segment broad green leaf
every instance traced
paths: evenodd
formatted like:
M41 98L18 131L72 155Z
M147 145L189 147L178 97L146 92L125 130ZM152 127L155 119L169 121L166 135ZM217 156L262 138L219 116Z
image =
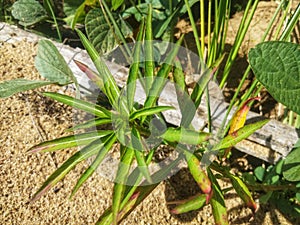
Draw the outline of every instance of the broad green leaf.
M300 181L300 175L299 177L300 171L300 147L297 148L292 150L293 151L289 153L284 162L283 169L282 167L283 173L283 175L285 179L292 182L299 181Z
M111 118L111 112L103 107L102 107L98 105L94 104L81 100L71 97L70 96L52 92L44 92L43 95L51 98L58 101L73 107L84 111L92 114L101 118Z
M19 20L19 24L23 26L29 26L42 21L48 18L46 10L43 7L38 1L34 0L17 0L19 1L15 1L12 7L12 15L15 19Z
M160 136L165 140L169 142L174 142L186 144L190 144L195 145L203 143L205 141L207 141L211 134L203 132L199 132L192 130L184 129L183 127L177 128L170 127L166 130L167 131Z
M85 22L86 32L89 39L93 45L100 55L106 54L110 52L118 46L118 41L115 37L114 33L111 29L110 24L108 24L104 14L100 8L95 8L90 10L86 17ZM122 18L114 14L114 18L115 18L120 29L125 38L133 35L131 29Z
M260 166L256 168L255 167L254 174L259 181L263 182L264 180L265 175L266 171L265 168L264 168L261 166Z
M251 194L248 188L242 180L238 177L231 174L230 173L229 177L236 192L240 197L252 211L253 213L256 212L257 208L257 206L254 200L253 199Z
M72 198L77 191L86 180L91 176L101 163L109 151L112 147L116 140L116 136L113 134L111 134L109 138L102 144L96 157L89 167L86 170L81 176L77 182L75 186L72 191L70 198Z
M51 41L47 40L40 40L38 44L38 50L37 55L35 59L35 66L42 77L43 77L53 82L57 83L61 85L65 85L72 82L76 82L76 79L73 74L71 70L61 54L59 52L55 46Z
M0 98L5 98L10 96L19 92L21 92L34 89L37 88L48 85L54 83L49 81L33 80L20 79L16 79L14 80L5 81L2 83L0 83Z
M269 120L267 119L265 120L259 121L255 123L247 125L241 128L235 132L231 134L229 134L225 137L217 144L215 146L214 145L212 150L214 150L225 149L233 146L239 142L245 139L255 132L257 130L264 126Z
M300 96L300 49L299 44L288 42L271 41L273 42L266 42L259 44L253 49L250 50L249 55L249 61L254 73L256 77L266 88L273 97L278 101L285 105L290 109L299 114L300 114L300 98L294 96Z
M117 221L118 211L119 213L121 203L126 186L125 185L133 159L134 155L134 150L131 148L123 147L125 148L124 153L121 157L115 181L112 203L112 209L113 221L115 225Z
M28 151L32 153L35 152L46 152L55 151L59 150L73 147L78 146L86 145L98 139L108 135L112 133L112 131L108 130L102 130L94 132L90 132L63 137L48 141L41 143L30 148Z
M186 200L182 203L171 210L171 213L176 214L180 214L188 212L199 209L205 205L206 201L206 194L201 194L199 195L193 196L193 197L187 200Z
M97 75L99 76L102 81L103 79L104 88L100 90L102 90L109 100L112 106L116 105L120 96L120 92L119 88L116 83L115 79L113 77L104 61L100 57L98 53L94 47L80 30L76 29L77 32L84 46L92 60L99 74ZM123 109L126 110L126 108Z
M64 178L66 174L70 172L77 164L93 155L97 154L97 153L105 141L107 137L106 135L106 138L98 139L92 142L81 150L77 152L73 155L66 161L49 177L48 178L40 188L34 195L31 201L35 201L62 179Z
M153 107L143 108L138 110L134 112L130 115L130 120L132 120L136 119L140 117L152 115L168 110L171 110L175 108L171 106L155 106Z

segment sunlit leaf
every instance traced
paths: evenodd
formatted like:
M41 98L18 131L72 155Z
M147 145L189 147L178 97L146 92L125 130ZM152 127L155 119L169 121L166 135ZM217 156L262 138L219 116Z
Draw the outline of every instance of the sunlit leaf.
M44 92L43 95L51 98L57 101L61 102L65 104L92 114L99 117L103 118L111 118L111 112L103 107L102 107L98 105L94 104L81 100L65 95L53 92Z
M180 214L188 212L199 209L205 205L206 201L206 194L202 194L194 196L191 198L183 201L185 202L181 203L171 210L171 213L176 214Z
M51 41L47 40L40 40L38 44L38 48L37 55L35 59L35 66L41 76L55 83L57 83L61 85L65 85L72 82L76 82L76 78L74 77L73 73L66 62L62 55L59 52L56 47Z
M79 134L73 135L68 136L59 138L41 143L30 148L28 151L32 153L35 152L46 152L55 151L59 150L73 147L78 146L86 145L102 137L109 135L109 134L113 132L109 130L99 130L101 131L96 131Z
M30 90L44 86L54 83L49 81L33 80L20 79L16 79L14 80L5 81L2 83L0 83L0 98L5 98L17 93L25 91Z
M168 106L157 106L153 107L143 108L133 112L130 116L130 120L132 120L136 119L140 117L152 115L168 110L170 110L174 109L174 107Z

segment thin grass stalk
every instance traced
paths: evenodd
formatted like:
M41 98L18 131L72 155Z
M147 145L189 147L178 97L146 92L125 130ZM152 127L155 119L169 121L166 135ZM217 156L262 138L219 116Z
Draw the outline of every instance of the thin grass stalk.
M106 2L107 1L99 0L100 5L107 21L110 25L110 21L113 25L113 28L115 29L111 29L112 31L115 30L115 32L117 37L117 41L119 38L124 45L126 52L127 53L123 52L126 59L127 59L129 63L132 60L130 60L132 56L131 55L131 51L126 43L127 43L123 34L115 20ZM107 19L105 14L107 14L109 18L110 19ZM122 51L122 46L120 46L120 47Z
M210 54L211 48L210 50L211 46L211 24L212 26L211 22L212 24L211 18L212 4L212 0L209 0L208 7L208 32L207 30L208 35L208 39L207 50L208 52L207 53L208 57Z
M152 22L152 14L153 10L152 8L152 4L149 4L148 7L148 13L146 22L145 33L145 72L146 82L145 80L146 88L146 94L148 94L154 79L154 69L155 67L153 59L153 44L152 39L153 41Z
M60 41L61 42L62 42L62 38L61 33L59 29L59 26L54 12L51 4L49 1L50 0L45 0L46 3L51 13L51 15L53 19L57 33L58 37Z
M200 33L201 37L201 49L202 55L204 55L205 47L205 13L204 4L204 0L200 0L200 19L201 23L200 25L201 35Z
M235 41L228 57L228 59L225 66L223 75L222 79L220 83L220 88L224 87L228 77L231 69L238 53L240 47L243 41L252 19L257 7L259 0L255 0L254 4L251 9L250 14L248 14L248 10L250 10L250 6L252 2L253 1L249 1L247 6L238 31Z
M249 64L248 66L242 77L241 81L230 102L230 104L227 110L224 118L222 122L221 128L224 127L225 124L227 120L229 114L234 105L236 105L236 100L245 81L249 74L251 70L251 66ZM276 18L279 14L280 13L283 2L281 2L280 6L279 4L273 16L270 21L266 30L261 40L262 43L267 37L274 23ZM240 107L246 99L248 99L253 92L256 87L258 83L257 79L252 82L252 84L248 90L241 98L241 100L239 106ZM229 125L227 125L223 132L223 136L226 134L229 128ZM222 129L219 130L222 131Z
M200 60L200 65L201 63L202 61L203 63L203 55L201 49L200 41L199 40L199 36L198 34L196 25L192 13L188 0L184 0L187 10L188 14L191 24L193 32L194 37L196 44L197 49Z

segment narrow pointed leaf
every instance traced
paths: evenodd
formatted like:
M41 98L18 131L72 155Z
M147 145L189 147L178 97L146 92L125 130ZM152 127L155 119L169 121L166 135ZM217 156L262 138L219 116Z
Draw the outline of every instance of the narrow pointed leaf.
M97 119L93 119L89 120L86 122L85 123L76 125L71 128L70 128L65 131L72 131L80 129L85 129L93 127L96 127L101 125L110 123L112 122L111 118L95 118Z
M104 89L104 85L103 80L97 73L92 70L85 64L76 60L74 60L75 63L81 71L85 73L90 80L92 81L102 90Z
M154 67L155 67L153 59L154 59L153 54L153 41L152 22L153 24L152 17L152 12L153 10L151 2L148 6L148 11L146 23L145 32L145 77L147 78L146 81L146 93L148 94L149 91L154 79Z
M211 178L212 184L213 194L211 199L210 202L212 207L213 217L214 215L215 224L220 225L229 225L227 212L223 194L222 193L221 189L215 177L212 172L208 168L208 173L210 180Z
M71 97L70 96L52 92L44 92L43 95L51 98L55 100L63 103L68 105L79 109L92 114L99 117L103 118L110 118L111 116L111 112L103 107L100 106L95 104L90 103L86 101L81 100Z
M47 191L51 188L62 179L64 178L66 174L70 172L77 164L93 155L94 155L98 152L101 145L105 140L105 138L101 139L98 139L94 141L80 151L77 152L72 156L65 162L49 177L48 178L41 187L34 195L31 201L35 201L36 200Z
M128 79L127 80L127 100L129 109L131 110L133 106L135 93L136 91L136 81L138 77L139 71L140 62L141 50L144 33L144 19L142 19L139 29L138 36L137 34L137 39L134 50L133 58L133 62L131 66L130 66Z
M191 211L200 209L201 208L205 205L206 201L206 194L201 194L199 195L193 196L193 197L187 200L186 200L182 203L171 210L171 213L175 214L179 214L186 213Z
M210 134L209 133L193 131L194 130L185 129L181 127L182 128L176 128L170 127L166 130L167 131L160 136L165 140L169 142L175 142L179 143L196 145L208 140L210 136Z
M114 224L116 224L118 220L118 215L120 208L120 206L126 186L125 184L127 179L128 175L131 165L134 155L134 149L125 147L124 153L121 159L119 164L114 187L112 205L112 215L113 215L112 219Z
M225 149L233 146L239 142L245 139L255 132L257 130L264 126L269 120L267 119L265 120L259 121L255 123L247 125L234 132L231 134L229 134L224 138L217 144L214 146L212 150L214 150Z
M30 90L44 86L54 83L50 81L32 80L20 79L16 79L14 80L10 80L0 83L0 98L5 98L17 93L25 91Z
M111 134L109 138L103 143L101 145L98 153L95 159L85 172L83 173L77 182L71 194L70 198L72 198L77 191L86 180L91 176L101 163L111 148L115 142L116 140L116 136L113 134Z
M172 63L174 59L178 52L180 46L183 40L184 36L184 34L177 42L174 48L169 54L166 60L166 61L162 66L158 72L153 82L150 91L149 89L149 94L147 97L144 105L145 107L149 107L153 106L156 101L160 95L161 91L162 91L169 73L172 67L173 63Z
M230 175L229 177L231 181L233 186L237 193L240 197L246 204L249 208L250 207L253 213L256 212L257 208L257 206L254 200L253 199L251 194L249 190L243 181L238 177L231 174Z
M59 52L56 47L51 41L47 40L40 40L38 44L38 48L37 55L35 59L35 66L42 77L46 78L50 81L63 85L73 82L76 82L76 78L74 77L73 73L66 62L63 57Z
M199 159L192 153L186 150L184 152L188 166L190 172L196 182L203 193L210 195L211 191L212 191L211 182L210 180L201 166L200 163ZM209 200L208 198L207 201Z
M81 134L72 135L44 142L34 146L29 149L28 151L32 153L35 152L47 152L60 150L77 146L81 146L86 145L96 140L112 133L112 131L106 130L100 130L102 131L93 132L89 132Z
M141 142L141 138L140 134L137 129L136 130L133 126L132 131L132 146L135 151L135 157L137 161L139 169L149 183L151 184L154 181L152 181L148 166L146 162L144 152L145 150Z
M132 120L136 119L140 117L152 115L168 110L171 110L175 108L171 106L155 106L153 107L143 108L138 110L134 112L130 115L130 120Z
M255 100L259 100L259 98L257 97L255 98L251 98L244 102L240 109L237 110L233 116L230 124L230 128L228 132L228 134L232 134L244 126L248 112L249 112L250 108L249 104ZM223 157L225 158L229 153L231 149L231 147L229 147L225 152Z
M115 105L120 95L120 91L118 86L117 86L116 82L105 63L101 58L94 47L80 30L76 29L77 32L84 46L92 60L95 66L96 67L100 77L103 81L104 87L102 90L106 95L113 106Z
M154 189L158 186L159 182L155 182L155 183L148 185L150 184L146 181L140 186L131 187L136 191L130 195L129 198L126 197L123 199L127 201L122 201L121 205L120 210L124 210L122 212L123 213L118 216L118 220L119 222L123 219L141 203ZM174 167L178 166L178 164L182 157L178 157L177 159L173 161L168 165L166 166L161 170L152 175L152 179L153 181L160 180L163 178L161 177L166 177ZM98 220L96 224L99 225L110 225L112 222L112 210L109 208ZM133 205L132 206L131 201L135 201ZM138 196L136 200L135 196ZM130 205L130 207L126 206ZM122 209L126 209L126 212L125 210Z

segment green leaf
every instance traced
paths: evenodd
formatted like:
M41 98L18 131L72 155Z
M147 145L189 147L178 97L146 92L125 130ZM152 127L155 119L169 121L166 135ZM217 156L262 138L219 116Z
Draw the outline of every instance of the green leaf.
M299 114L300 114L300 98L296 98L295 96L300 96L300 49L299 44L288 42L271 41L259 44L253 49L250 50L249 54L249 58L250 64L253 70L256 77L266 88L273 97L278 101L285 105L290 109Z
M112 6L113 10L116 10L117 9L123 4L124 0L112 0Z
M91 176L101 163L109 151L112 147L116 140L116 138L115 134L111 134L109 138L102 144L96 157L92 163L88 168L81 176L77 182L71 194L70 198L72 198L77 191L86 180Z
M134 98L136 90L136 80L138 79L139 71L140 60L142 44L144 33L144 25L145 23L143 19L140 24L139 31L137 35L137 38L136 43L134 48L133 61L133 62L130 67L129 72L129 76L128 76L126 89L127 93L127 100L129 109L132 110L134 103Z
M257 210L257 206L254 200L253 199L251 194L248 188L242 180L238 177L231 174L229 174L229 177L236 192L240 197L246 204L247 206L251 208L252 212L254 212Z
M29 26L35 24L44 20L48 18L46 10L43 7L38 1L34 0L17 0L19 1L15 1L12 7L12 15L15 19L19 20L19 24L23 26Z
M76 29L77 32L84 46L92 60L94 64L97 69L99 78L103 80L104 87L101 89L107 97L109 100L111 105L115 107L117 103L120 96L120 92L119 88L116 83L115 79L113 77L104 61L103 61L94 47L80 30ZM124 111L126 111L126 107L125 106Z
M260 166L256 168L255 167L254 173L256 177L259 181L263 182L266 170L264 170L266 169Z
M152 115L168 110L171 110L175 108L171 106L155 106L153 107L143 108L138 110L134 112L130 115L130 120L132 120L136 119L140 117Z
M112 131L108 130L102 130L94 132L89 132L81 134L72 135L64 137L59 138L41 143L30 148L28 151L32 153L35 152L46 152L55 151L59 150L73 147L78 146L86 145L90 143L95 140L108 135L112 133Z
M100 55L106 54L110 52L118 46L118 41L115 37L114 33L111 29L110 25L108 24L104 14L100 8L96 8L91 10L90 10L86 17L85 22L86 32L89 39L93 45ZM121 17L119 17L115 14L113 14L121 31L125 38L129 37L133 35L131 29Z
M124 153L121 158L120 161L115 181L113 196L112 205L113 221L115 225L117 221L117 218L121 203L126 186L126 182L133 159L134 155L134 150L131 148L124 147Z
M210 179L212 183L213 192L213 195L210 201L212 207L213 217L214 215L215 224L220 225L228 225L228 217L225 203L223 194L222 193L221 189L215 177L211 171L212 170L208 169L208 174Z
M5 81L2 83L0 83L0 98L5 98L10 96L19 92L21 92L34 89L37 88L48 85L54 83L49 81L33 80L20 79L16 79L14 80Z
M65 18L64 19L64 20L67 24L71 26L72 30L73 28L74 30L76 23L84 23L85 15L86 17L85 6L86 6L84 1L82 0L64 0L63 7L64 12L67 17Z
M170 71L173 66L173 61L177 54L184 37L184 35L183 34L179 40L178 40L176 44L172 50L168 55L165 62L164 62L153 82L151 88L147 97L144 105L145 107L149 107L153 106L156 101L160 95L160 94L164 87L167 79L167 77Z
M83 148L83 149L77 152L73 155L65 162L49 177L48 178L40 188L34 195L31 201L35 201L51 188L58 182L65 177L65 175L71 171L77 164L93 155L95 155L99 150L105 141L105 138L101 138L103 139L98 139L94 141L87 146Z
M71 81L76 82L76 79L73 74L71 70L61 54L59 52L55 46L51 41L47 40L40 40L38 44L38 50L37 55L35 59L35 66L42 77L43 77L53 82L63 85L70 83Z
M111 118L95 118L97 119L92 119L87 121L87 122L73 126L73 127L66 130L67 131L72 131L80 129L85 129L93 127L96 127L101 125L110 123L112 122Z
M207 141L211 134L203 132L199 132L192 130L185 129L182 127L176 128L170 127L166 130L167 131L160 136L165 140L169 142L173 142L186 144L190 144L195 145L203 143L205 141Z
M100 106L95 104L90 103L86 101L81 100L71 97L70 96L52 92L44 92L43 95L51 98L58 101L73 107L84 111L92 114L101 118L111 118L111 112L103 107Z
M171 213L176 214L180 214L188 212L199 209L205 205L206 201L206 194L201 194L199 195L193 196L192 198L185 201L171 210Z
M235 132L234 132L231 134L229 134L224 138L217 144L214 146L212 150L214 150L225 149L233 146L239 142L247 138L257 130L264 126L269 120L267 119L265 120L259 121L255 123L246 125Z
M282 167L283 173L283 175L285 179L292 182L299 181L300 181L300 175L299 177L300 171L300 147L297 148L292 150L293 151L289 153L284 162L283 169Z

